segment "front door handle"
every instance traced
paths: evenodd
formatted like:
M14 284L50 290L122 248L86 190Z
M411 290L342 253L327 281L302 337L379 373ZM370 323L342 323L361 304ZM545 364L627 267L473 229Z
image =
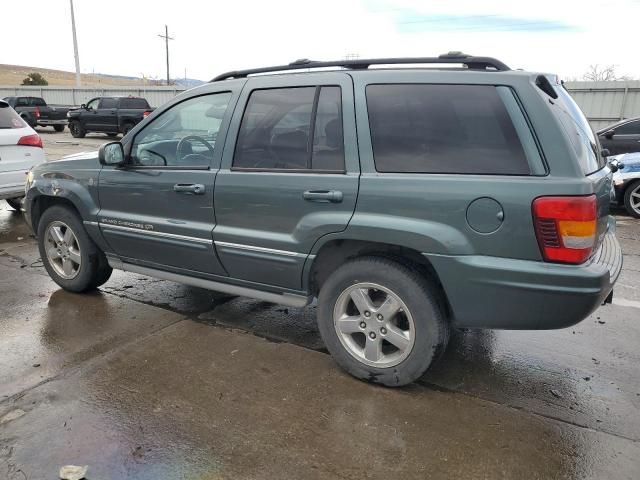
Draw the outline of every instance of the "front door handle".
M173 190L178 193L182 193L200 195L204 194L205 190L205 186L202 184L174 184Z
M333 203L338 203L342 202L343 198L343 194L341 191L329 190L312 190L303 192L303 198L308 201L326 203L330 202Z

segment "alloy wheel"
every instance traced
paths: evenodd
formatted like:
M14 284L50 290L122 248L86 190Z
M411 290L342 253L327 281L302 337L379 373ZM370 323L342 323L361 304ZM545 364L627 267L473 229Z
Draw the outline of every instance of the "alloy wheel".
M387 368L399 364L410 354L415 342L415 326L412 314L398 295L386 287L371 283L358 283L344 290L336 301L333 314L334 326L341 343L349 353L359 361L367 365L379 368Z
M68 280L72 279L78 275L81 265L81 256L79 244L76 236L70 227L66 224L59 221L55 221L48 226L45 235L45 246L47 258L54 271L61 277Z

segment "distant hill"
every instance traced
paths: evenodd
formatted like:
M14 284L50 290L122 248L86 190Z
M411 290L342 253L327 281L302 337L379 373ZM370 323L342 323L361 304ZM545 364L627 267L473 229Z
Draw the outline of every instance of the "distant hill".
M49 86L75 86L75 73L66 71L25 66L0 64L0 85L5 86L16 86L20 85L27 74L34 72L41 73L49 83ZM159 84L158 81L147 79L143 82L142 78L97 73L97 74L83 74L81 76L82 86L92 87L141 86L145 85ZM205 83L199 80L186 78L188 79L176 79L175 82L178 87L190 88Z

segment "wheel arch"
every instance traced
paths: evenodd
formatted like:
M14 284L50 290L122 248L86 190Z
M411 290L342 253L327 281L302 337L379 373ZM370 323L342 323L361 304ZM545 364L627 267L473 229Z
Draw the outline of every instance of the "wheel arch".
M303 281L303 286L305 290L316 296L329 275L344 263L356 258L376 256L393 260L410 268L417 269L422 276L434 284L442 301L442 306L447 318L451 318L452 312L446 292L438 274L431 262L417 250L404 246L366 240L344 239L332 239L325 242L317 251L315 255L305 266Z

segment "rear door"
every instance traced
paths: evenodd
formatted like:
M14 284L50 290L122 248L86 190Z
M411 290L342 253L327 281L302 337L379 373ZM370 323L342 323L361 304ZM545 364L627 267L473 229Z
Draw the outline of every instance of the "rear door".
M611 144L613 145L615 152L614 154L631 153L640 151L640 120L639 120L626 123L615 128L615 132L611 140Z
M225 268L232 277L293 289L300 289L303 266L315 242L324 235L345 230L355 208L360 170L357 152L352 82L348 75L340 73L292 75L284 78L279 75L249 78L232 121L221 168L216 181L215 204L217 224L213 234L217 251Z
M213 189L222 151L224 136L238 92L220 85L220 90L185 99L170 107L139 131L131 142L129 162L125 168L103 167L99 179L99 198L100 202L99 223L102 232L112 251L129 262L145 264L154 268L218 275L226 275L216 255L212 238L212 231L216 222L213 207Z

